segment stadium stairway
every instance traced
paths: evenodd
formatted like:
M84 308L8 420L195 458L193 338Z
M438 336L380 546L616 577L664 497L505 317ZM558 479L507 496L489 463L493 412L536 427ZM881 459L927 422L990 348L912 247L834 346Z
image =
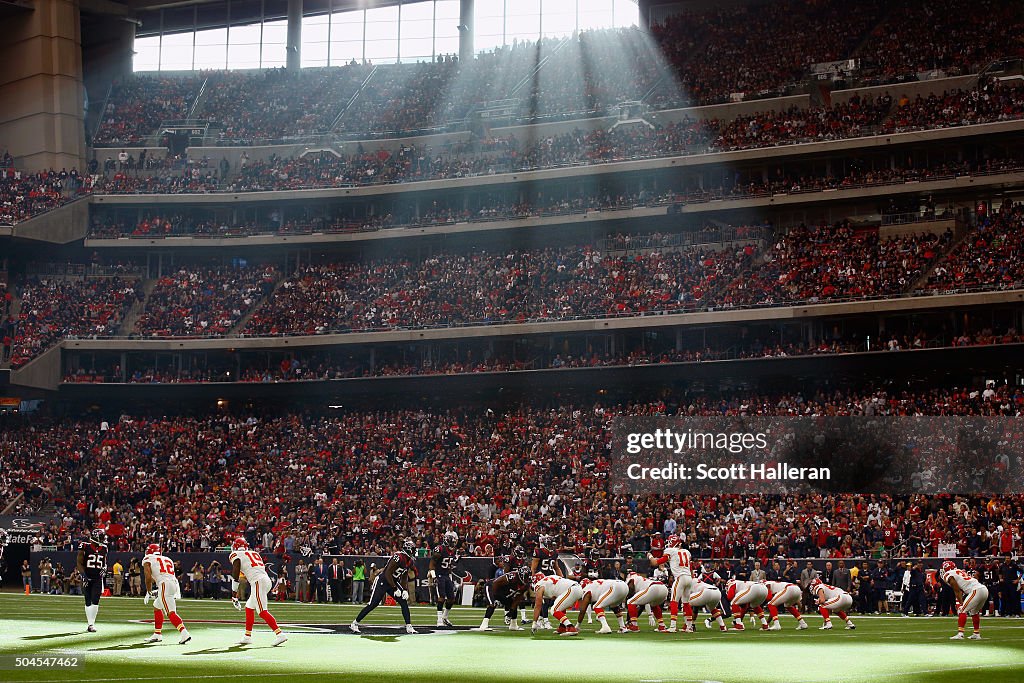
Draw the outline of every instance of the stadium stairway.
M271 299L275 296L277 290L281 287L288 277L286 274L282 274L274 284L273 288L267 296L261 298L229 331L227 336L231 336L240 335L254 315Z
M137 321L144 311L149 300L150 295L155 287L157 279L145 279L142 281L143 287L143 300L134 302L125 316L118 328L116 335L121 337L128 336L133 333Z
M377 72L378 67L375 65L356 91L344 106L340 110L333 120L328 131L335 132L342 121L344 116L354 104L364 89Z
M375 64L372 70L356 91L335 118L330 127L330 132L336 132L338 128L341 124L346 114L354 105L367 86L372 80L378 71L379 67Z
M920 291L924 288L934 271L941 265L947 262L950 255L966 240L976 233L973 228L968 228L961 231L952 241L948 249L925 270L909 289L908 293L912 294Z
M9 314L11 318L16 319L19 317L21 311L22 301L16 287L11 287L12 299ZM0 364L0 369L10 369L10 358L3 358Z

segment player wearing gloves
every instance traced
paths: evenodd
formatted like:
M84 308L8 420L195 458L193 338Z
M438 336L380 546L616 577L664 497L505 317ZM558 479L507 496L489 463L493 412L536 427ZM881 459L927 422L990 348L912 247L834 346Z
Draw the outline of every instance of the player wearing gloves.
M232 545L232 551L229 556L229 562L232 567L232 605L238 610L243 609L238 597L241 584L249 583L249 595L245 605L245 633L238 645L247 645L252 642L251 635L257 613L274 632L276 636L272 646L280 645L288 640L279 627L275 619L267 609L269 592L272 586L272 581L267 573L265 564L259 553L250 549L244 538L236 538Z
M856 628L846 612L853 606L852 595L840 589L822 582L819 578L814 578L809 585L809 590L814 597L824 621L819 630L829 630L833 628L831 621L831 612L835 612L846 624L846 630L852 630Z
M612 610L618 620L618 627L620 632L625 631L625 620L620 606L627 598L629 594L629 588L626 582L618 579L598 579L584 578L580 584L582 589L582 598L580 602L579 616L577 620L577 629L581 626L584 615L588 607L592 606L601 626L597 633L605 634L613 632L605 615L605 610Z
M77 554L77 568L83 578L83 592L85 600L85 611L87 618L87 632L96 632L95 623L98 613L100 598L102 594L107 564L107 535L103 529L97 529L91 532L86 542L82 543Z
M664 624L662 606L669 598L669 590L662 580L664 574L658 573L657 578L649 578L635 572L630 572L627 576L626 583L629 590L629 596L626 602L628 618L627 626L619 632L636 632L640 630L637 621L640 612L646 605L651 611L652 626L656 627L658 631L668 631Z
M148 605L151 599L154 603L154 634L144 642L151 643L163 642L161 631L165 614L180 635L179 644L184 644L190 641L191 637L182 620L176 612L176 599L181 596L179 583L174 573L174 564L170 559L161 554L159 544L153 543L148 545L142 562L146 592L144 596L144 604Z
M980 640L980 615L989 598L989 590L979 582L977 578L963 570L958 569L953 561L944 561L940 570L941 580L951 586L956 596L956 604L958 615L958 633L950 638L956 640L963 640L966 623L968 615L972 618L973 633L967 639Z
M539 572L533 576L533 589L535 597L535 603L531 631L535 633L544 626L539 622L545 600L552 600L551 614L559 621L558 634L565 636L574 636L579 632L565 613L583 596L583 590L578 582L556 575L546 575Z
M448 618L450 611L457 599L458 589L461 585L462 581L454 576L454 571L461 558L458 552L458 534L453 531L448 531L444 535L442 544L434 548L428 573L428 580L432 582L437 611L437 626L453 626Z
M392 556L380 574L375 578L370 590L370 601L361 611L349 627L352 632L360 634L360 622L383 602L387 595L391 595L400 606L405 623L407 633L412 634L416 633L411 623L411 616L408 602L409 594L405 587L409 578L409 573L414 567L413 555L416 549L415 542L408 538L403 544L402 549Z

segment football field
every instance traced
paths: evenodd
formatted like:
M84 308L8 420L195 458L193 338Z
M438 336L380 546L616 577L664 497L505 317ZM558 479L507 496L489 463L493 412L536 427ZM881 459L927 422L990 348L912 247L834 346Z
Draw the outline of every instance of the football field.
M740 682L901 681L1010 683L1024 681L1024 619L983 619L983 641L949 641L956 622L950 618L854 617L859 628L847 632L836 618L837 630L820 632L821 618L808 615L809 630L796 632L791 616L785 615L783 632L718 633L701 629L695 634L661 634L650 632L645 615L640 618L642 633L596 635L596 624L585 624L579 637L559 637L550 631L509 633L498 613L495 632L435 631L435 610L427 606L413 608L414 623L424 632L408 636L400 628L373 628L374 624L397 626L402 622L397 608L380 608L365 621L367 634L356 637L345 628L354 616L355 607L272 603L272 610L290 639L279 648L269 647L273 635L258 619L251 646L241 647L234 644L242 634L242 616L226 601L179 600L179 610L194 638L180 647L175 629L165 622L163 644L141 644L152 632L152 610L138 598L107 598L102 601L97 633L86 633L82 598L0 593L0 681L213 681L240 678L278 680L324 677L361 681L535 681L546 680L676 682L701 681ZM478 626L483 610L459 607L452 616L457 626ZM47 656L77 661L76 668L39 668L23 665Z

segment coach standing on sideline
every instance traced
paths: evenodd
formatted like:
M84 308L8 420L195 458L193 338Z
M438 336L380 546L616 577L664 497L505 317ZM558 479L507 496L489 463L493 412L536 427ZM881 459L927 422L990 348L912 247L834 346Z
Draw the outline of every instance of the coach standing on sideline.
M852 589L852 576L850 570L845 566L845 561L840 559L837 567L833 573L831 585L849 593Z
M318 556L311 570L313 590L316 602L323 603L327 602L326 590L328 573L326 568L323 564L323 558Z
M812 562L808 561L805 567L801 572L799 581L804 597L805 612L813 611L815 605L813 596L810 594L809 586L812 580L818 577L818 572L815 570Z
M344 576L344 564L339 564L339 560L336 556L328 569L328 582L330 587L331 597L331 602L338 604L342 602L341 594L342 590L342 584Z

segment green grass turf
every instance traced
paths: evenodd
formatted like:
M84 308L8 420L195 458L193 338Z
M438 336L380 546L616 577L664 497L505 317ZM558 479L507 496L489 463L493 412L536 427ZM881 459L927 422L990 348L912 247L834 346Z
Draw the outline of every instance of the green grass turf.
M271 609L291 639L281 647L270 648L271 632L258 620L253 645L244 648L233 646L242 633L241 614L232 609L229 601L179 601L179 610L194 638L191 643L179 647L175 630L165 622L163 644L141 645L153 627L136 621L152 619L152 609L137 598L107 598L102 601L96 634L85 633L83 602L80 597L0 595L0 666L9 667L12 655L78 654L85 658L81 668L58 670L0 669L0 681L215 681L246 677L285 681L313 676L368 681L531 681L545 680L679 682L696 681L796 683L827 681L1024 682L1024 619L983 619L983 641L949 642L956 625L952 618L857 617L858 630L820 632L821 617L809 615L810 630L796 632L791 616L785 615L783 632L718 633L701 630L696 634L660 634L651 632L641 616L642 633L597 635L587 623L581 636L561 639L552 633L506 632L498 615L495 633L461 632L441 634L356 636L293 626L297 624L347 624L355 614L354 606L272 604ZM401 624L398 608L378 608L365 624ZM458 607L452 614L455 624L478 626L483 610ZM415 625L433 626L436 616L432 607L413 608ZM221 620L229 623L199 623L203 620Z

